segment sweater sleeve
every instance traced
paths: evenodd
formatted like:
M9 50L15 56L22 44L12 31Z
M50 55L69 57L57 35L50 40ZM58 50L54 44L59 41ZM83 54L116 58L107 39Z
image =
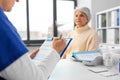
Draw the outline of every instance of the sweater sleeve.
M60 58L58 53L54 50L52 50L50 54L42 61L40 61L42 62L38 64L40 65L35 65L28 55L29 54L24 54L24 55L9 66L4 70L1 72L0 71L0 76L1 76L6 79L9 80L47 80L51 72L54 68L56 64L59 60Z
M99 42L99 40L97 32L96 32L92 35L91 40L91 42L90 40L88 51L94 50L98 50Z

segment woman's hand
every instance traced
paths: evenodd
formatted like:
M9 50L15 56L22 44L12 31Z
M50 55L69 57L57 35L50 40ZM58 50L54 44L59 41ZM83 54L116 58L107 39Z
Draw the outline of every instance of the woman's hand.
M35 57L39 50L39 48L37 48L30 53L30 58L33 59Z

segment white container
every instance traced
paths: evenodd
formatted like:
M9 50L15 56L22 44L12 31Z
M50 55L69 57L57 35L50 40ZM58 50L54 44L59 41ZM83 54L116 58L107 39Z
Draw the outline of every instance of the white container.
M108 68L112 68L113 64L113 60L112 55L111 53L103 53L103 64Z

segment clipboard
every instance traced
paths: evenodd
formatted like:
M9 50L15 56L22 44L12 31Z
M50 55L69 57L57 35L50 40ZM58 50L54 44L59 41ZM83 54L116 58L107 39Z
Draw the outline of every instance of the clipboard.
M72 38L66 38L66 46L60 54L60 56L61 58L68 47L72 40Z
M50 38L47 38L43 43L40 48L39 53L38 51L37 55L32 59L36 61L40 61L44 59L48 54L49 56L49 52L50 53L52 49L51 44L52 46L52 40L54 39ZM72 38L65 38L66 40L66 46L60 54L60 57L62 57L67 48L71 42L72 40Z

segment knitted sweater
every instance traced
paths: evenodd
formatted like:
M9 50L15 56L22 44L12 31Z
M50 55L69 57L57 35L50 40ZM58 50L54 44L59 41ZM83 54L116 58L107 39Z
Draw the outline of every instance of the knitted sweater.
M98 35L97 32L92 29L87 25L86 26L78 28L75 27L75 30L71 31L68 35L68 38L73 38L72 42L71 43L65 53L64 57L63 58L67 57L66 58L72 57L71 56L72 52L84 51L88 51L97 50L98 48L99 43L98 39Z

